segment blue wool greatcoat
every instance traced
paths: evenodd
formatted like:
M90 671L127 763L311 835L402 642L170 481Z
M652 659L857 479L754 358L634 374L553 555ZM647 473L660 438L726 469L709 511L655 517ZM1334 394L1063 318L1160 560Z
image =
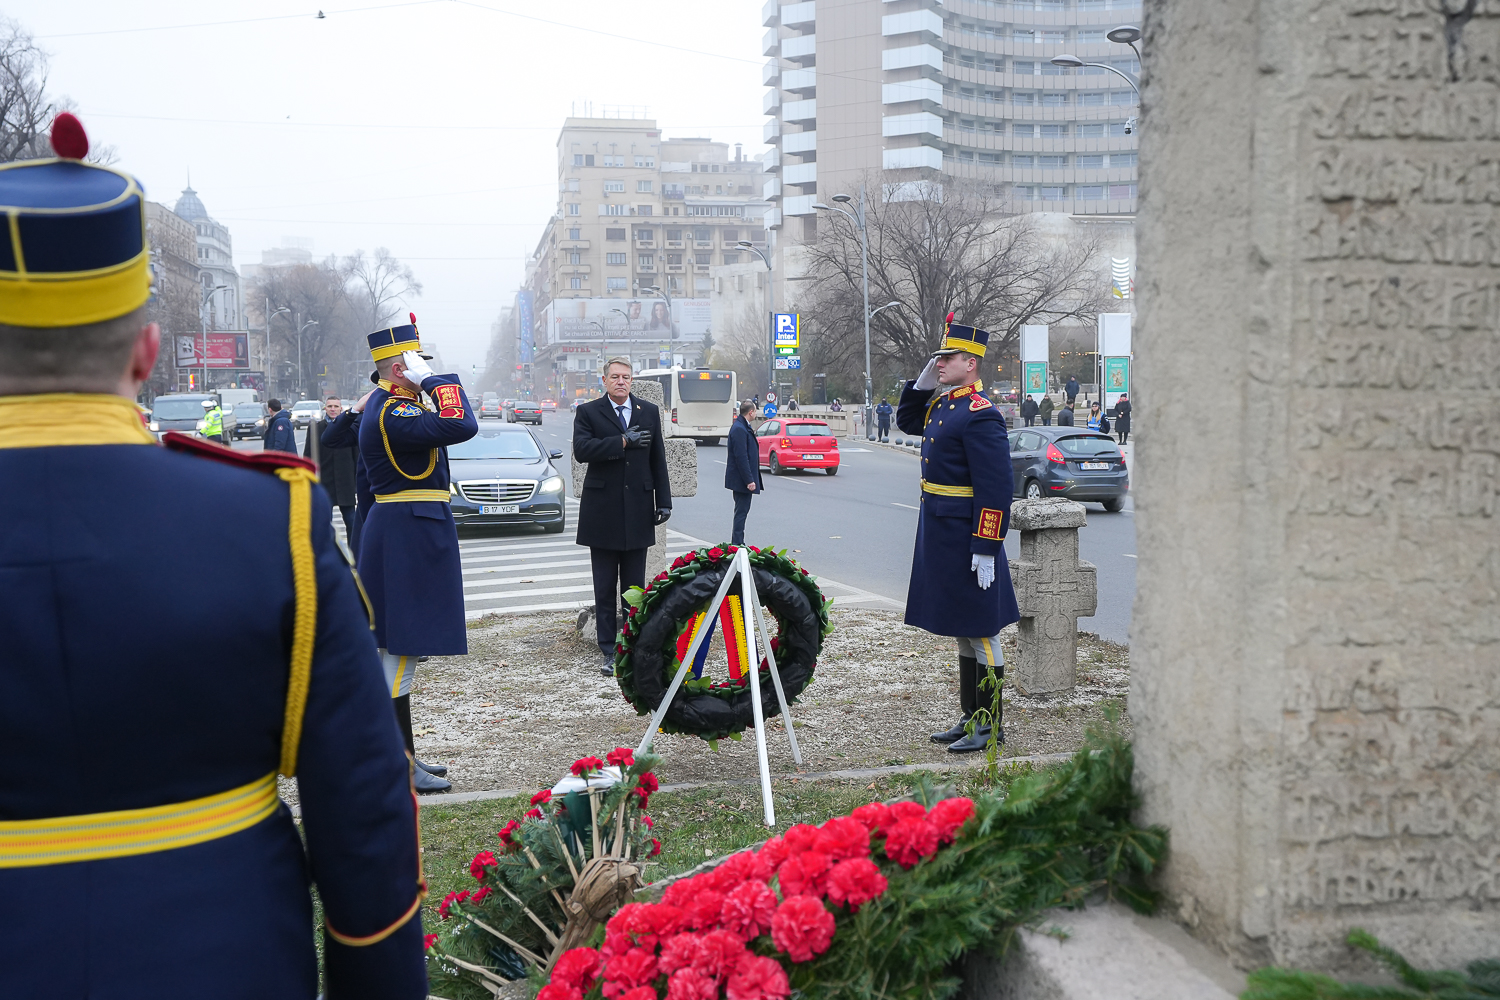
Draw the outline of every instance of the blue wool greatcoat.
M455 375L433 375L424 380L421 387L434 399L438 409L427 409L411 392L384 380L370 396L359 424L359 446L370 488L376 500L362 526L358 570L374 610L376 645L398 655L460 655L468 652L458 537L448 500L450 484L446 446L472 439L478 429L475 415ZM431 500L389 502L379 499L414 490L435 491Z
M233 789L278 769L296 604L289 540L289 486L274 475L238 465L230 451L197 441L200 456L145 443L0 448L0 595L0 692L0 823L172 805ZM347 562L334 543L326 494L311 489L311 533L317 600L315 642L297 766L305 846L285 806L248 828L208 842L135 856L0 869L0 997L70 1000L159 1000L166 997L313 1000L319 989L309 884L315 881L329 923L348 937L377 935L413 907L420 879L414 794L365 609ZM327 998L418 1000L427 994L420 916L414 916L378 944L356 948L325 940Z
M982 390L982 382L945 391L919 390L909 381L903 389L897 412L897 426L906 434L923 436L921 505L905 621L935 634L958 637L991 637L1020 617L1003 546L1004 535L1009 526L1013 484L1005 421ZM971 565L973 554L996 556L996 578L987 590L980 588Z

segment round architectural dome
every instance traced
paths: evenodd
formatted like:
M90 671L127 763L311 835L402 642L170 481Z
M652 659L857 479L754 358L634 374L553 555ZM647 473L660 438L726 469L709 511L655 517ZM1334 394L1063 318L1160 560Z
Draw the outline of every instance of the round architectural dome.
M189 186L184 189L173 210L176 215L185 220L192 221L209 218L206 208L198 197L196 191Z

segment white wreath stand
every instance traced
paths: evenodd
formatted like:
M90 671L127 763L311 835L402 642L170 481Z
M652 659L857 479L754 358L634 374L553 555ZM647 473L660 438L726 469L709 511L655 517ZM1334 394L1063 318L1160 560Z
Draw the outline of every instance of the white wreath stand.
M802 762L793 723L779 674L763 609L759 600L747 548L739 547L705 615L704 623L713 621L737 576L742 580L742 613L746 639L745 662L749 674L765 824L774 828L775 818L758 668L760 660L757 650L757 633L765 654L795 763L800 766ZM700 647L710 633L710 628L700 627L690 644L659 706L652 716L650 725L636 753L643 754L648 750L675 696L692 667Z

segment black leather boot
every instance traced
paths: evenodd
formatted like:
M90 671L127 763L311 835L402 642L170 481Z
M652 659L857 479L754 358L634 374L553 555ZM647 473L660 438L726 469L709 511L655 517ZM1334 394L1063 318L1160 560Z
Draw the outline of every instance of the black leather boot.
M427 763L418 758L414 758L417 767L437 777L445 777L448 770L445 765Z
M978 707L978 666L977 659L973 657L959 656L959 682L962 719L957 725L941 733L931 734L931 741L941 744L951 744L965 737L967 725Z
M408 754L415 762L414 741L410 710L410 695L393 699L392 703ZM418 762L412 773L413 784L418 794L425 794L448 791L452 786L450 782L429 772Z
M952 743L948 747L948 752L963 753L980 751L987 748L992 731L992 725L980 725L975 727L974 733ZM994 717L993 725L998 728L998 743L1004 744L1005 738L1002 722L1003 718L1003 703L992 701L991 706ZM976 660L970 660L974 671L974 686L976 710L979 696L978 683L981 669ZM1003 664L995 668L997 681L1003 677ZM983 692L988 697L993 699L994 692Z

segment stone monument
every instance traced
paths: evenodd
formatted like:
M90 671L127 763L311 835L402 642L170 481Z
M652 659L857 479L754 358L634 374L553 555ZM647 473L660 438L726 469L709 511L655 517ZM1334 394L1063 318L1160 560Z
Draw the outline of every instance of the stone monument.
M1130 703L1144 821L1169 825L1173 841L1162 884L1178 918L1245 967L1270 962L1346 974L1370 971L1342 939L1360 925L1423 967L1451 967L1500 953L1500 355L1500 73L1500 10L1492 2L1403 0L1145 0L1135 404L1138 554ZM1213 401L1214 422L1200 420L1205 397Z
M1020 532L1020 558L1009 563L1021 616L1018 628L1018 662L1009 677L1023 695L1069 691L1076 685L1077 618L1096 614L1096 567L1079 559L1078 529L1086 524L1085 508L1079 503L1059 498L1037 500L1016 500L1011 509L1011 529Z

